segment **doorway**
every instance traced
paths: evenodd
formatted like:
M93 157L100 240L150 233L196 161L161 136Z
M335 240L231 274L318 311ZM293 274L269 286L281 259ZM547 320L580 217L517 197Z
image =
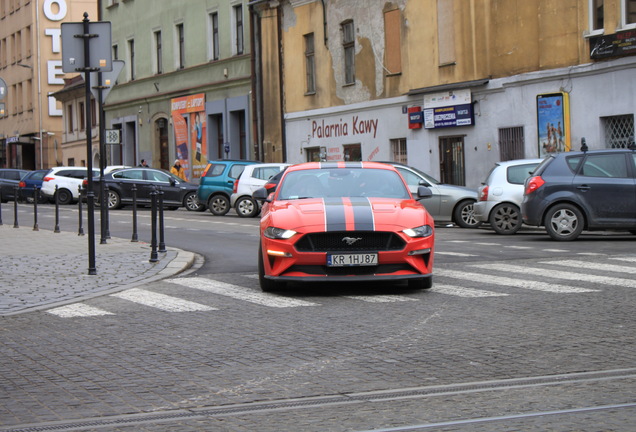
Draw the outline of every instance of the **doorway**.
M439 137L440 163L440 179L442 183L465 186L464 143L464 136L457 136L453 137Z

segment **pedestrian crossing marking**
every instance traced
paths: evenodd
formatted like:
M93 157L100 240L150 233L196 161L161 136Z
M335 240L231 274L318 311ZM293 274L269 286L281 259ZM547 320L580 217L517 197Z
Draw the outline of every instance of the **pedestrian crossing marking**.
M460 287L455 285L439 284L436 283L430 291L438 293L443 294L462 297L492 297L507 296L510 294L477 289Z
M435 255L446 255L462 257L470 257L479 256L477 255L464 253L458 252L449 252L435 251Z
M85 317L95 316L114 315L113 313L94 307L88 305L83 303L76 303L72 304L63 306L47 310L48 313L55 315L62 318Z
M318 306L318 304L306 301L283 297L272 294L258 292L236 285L210 279L194 277L192 278L169 279L168 282L191 288L196 289L245 301L266 306L279 308L309 306Z
M577 293L594 292L595 290L580 288L564 285L555 284L537 281L520 280L506 277L460 271L441 269L436 269L435 274L439 276L466 280L481 281L492 284L539 291L557 293Z
M371 303L389 303L396 302L413 301L417 301L417 299L412 298L404 296L392 295L385 295L367 296L349 295L343 296L343 297L355 300L358 300Z
M576 281L583 281L582 276L580 273L541 268L516 265L502 264L484 264L471 266L484 269L534 275L552 278ZM585 275L585 281L595 283L618 286L626 287L630 288L635 286L635 282L629 279L591 275Z
M130 301L147 306L156 308L170 312L182 312L205 311L217 310L216 308L170 296L163 294L137 288L133 288L119 293L111 294L111 296Z
M636 264L636 257L612 257L611 260L616 260L628 262L635 262Z
M636 267L632 267L616 265L608 264L603 264L601 268L596 267L591 268L597 264L585 261L571 260L560 260L556 262L540 262L540 264L555 264L569 267L580 268L586 269L586 270L598 268L599 270L611 272L619 272L623 273L636 274ZM636 282L632 285L636 286Z

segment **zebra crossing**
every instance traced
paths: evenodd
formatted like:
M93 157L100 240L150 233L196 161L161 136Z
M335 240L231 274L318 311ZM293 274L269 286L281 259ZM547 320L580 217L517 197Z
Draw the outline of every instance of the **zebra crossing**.
M636 288L636 281L633 277L636 272L636 256L596 258L593 262L580 259L539 260L531 264L515 264L506 262L469 264L460 270L445 268L434 268L434 286L427 293L467 298L507 297L523 292L538 292L557 295L590 294L601 292L609 288ZM308 300L282 294L261 292L252 281L245 286L202 277L183 277L163 281L188 289L210 294L209 300L213 305L195 302L141 288L133 288L109 295L108 297L135 304L142 308L151 308L170 313L178 312L212 313L223 307L213 304L215 299L220 297L250 304L258 307L279 308L318 307L324 304L315 298ZM60 318L97 317L116 315L118 311L99 308L85 302L80 302L50 309L45 311ZM399 303L423 301L427 298L420 291L403 294L344 295L337 297L357 302L374 303ZM253 281L258 276L249 274L241 277Z

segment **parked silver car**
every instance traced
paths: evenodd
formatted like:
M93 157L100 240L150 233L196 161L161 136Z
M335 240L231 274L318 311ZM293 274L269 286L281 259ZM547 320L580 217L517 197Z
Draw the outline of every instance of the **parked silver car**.
M520 208L523 197L525 179L529 177L530 174L544 159L521 159L496 163L478 191L478 200L474 206L475 218L481 222L489 222L493 230L499 234L506 235L515 233L522 227L522 220Z
M422 185L428 187L432 192L432 197L420 201L434 219L436 224L452 222L463 228L477 228L482 222L475 220L473 206L477 199L477 191L463 186L444 184L429 175L418 169L407 165L395 162L385 162L395 166L407 183L411 192L416 195L418 186Z

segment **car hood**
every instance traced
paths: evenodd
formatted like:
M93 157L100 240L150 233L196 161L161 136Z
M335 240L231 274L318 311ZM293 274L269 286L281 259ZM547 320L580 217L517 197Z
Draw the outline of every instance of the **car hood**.
M390 231L416 227L428 224L433 226L433 220L423 206L414 200L405 200L382 198L349 197L345 198L318 198L278 201L272 203L269 210L269 225L296 231L311 231L315 232L334 231L370 230Z

